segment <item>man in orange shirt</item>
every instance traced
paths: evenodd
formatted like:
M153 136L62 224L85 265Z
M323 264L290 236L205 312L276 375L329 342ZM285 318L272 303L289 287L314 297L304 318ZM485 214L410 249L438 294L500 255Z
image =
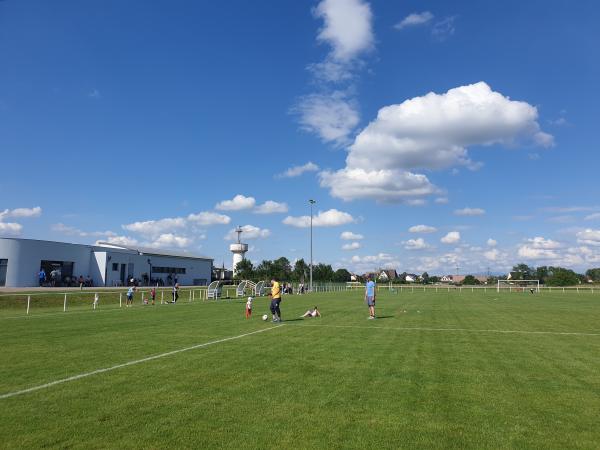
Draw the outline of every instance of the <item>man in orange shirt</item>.
M271 291L270 295L272 299L271 302L270 307L273 317L273 322L282 322L280 309L281 295L281 290L280 285L275 279L271 279Z

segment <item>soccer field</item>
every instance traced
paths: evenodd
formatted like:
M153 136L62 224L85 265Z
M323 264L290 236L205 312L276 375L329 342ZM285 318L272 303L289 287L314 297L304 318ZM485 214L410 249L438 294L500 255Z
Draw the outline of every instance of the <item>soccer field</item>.
M539 295L487 292L415 292L391 293L381 291L377 303L378 320L370 321L360 291L283 297L282 307L284 322L280 325L261 321L260 316L267 311L268 299L256 299L253 319L245 320L242 300L200 302L60 312L38 312L27 317L8 308L0 314L2 350L0 364L0 447L5 448L370 448L598 448L600 444L600 294L544 293ZM297 317L317 303L324 317L302 320Z

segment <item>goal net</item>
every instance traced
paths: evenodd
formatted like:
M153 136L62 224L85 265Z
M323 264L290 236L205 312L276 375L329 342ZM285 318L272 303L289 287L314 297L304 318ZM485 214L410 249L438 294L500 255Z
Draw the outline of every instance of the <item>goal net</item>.
M533 288L534 292L539 292L539 280L519 280L507 279L503 280L499 279L497 286L497 292L503 291L514 292L530 292Z

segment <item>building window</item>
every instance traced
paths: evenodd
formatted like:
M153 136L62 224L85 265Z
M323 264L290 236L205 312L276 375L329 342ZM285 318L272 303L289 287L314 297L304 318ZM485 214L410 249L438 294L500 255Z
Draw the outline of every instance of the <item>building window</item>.
M112 263L112 271L118 271L119 269L119 264L117 263Z
M157 266L152 266L152 274L156 273L177 274L185 274L186 272L186 268L161 267Z
M0 286L5 286L6 282L6 278L8 262L8 259L0 259Z

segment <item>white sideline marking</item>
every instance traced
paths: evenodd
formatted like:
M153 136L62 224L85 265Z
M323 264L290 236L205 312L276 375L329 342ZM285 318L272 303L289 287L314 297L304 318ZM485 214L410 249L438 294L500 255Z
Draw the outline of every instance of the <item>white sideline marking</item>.
M294 324L294 326L305 327L320 327L343 328L383 329L390 330L413 331L454 332L490 333L513 334L529 334L552 335L564 335L587 336L600 336L600 333L576 332L535 331L517 330L474 329L456 328L439 328L417 327L393 327L371 326L347 325L326 325Z
M11 392L0 395L0 399L3 399L20 395L43 389L94 375L111 371L125 367L142 363L184 352L216 344L238 339L278 328L286 324L279 325L251 332L236 336L225 338L196 345L136 360L116 365L111 367L99 369L44 384L18 391Z

